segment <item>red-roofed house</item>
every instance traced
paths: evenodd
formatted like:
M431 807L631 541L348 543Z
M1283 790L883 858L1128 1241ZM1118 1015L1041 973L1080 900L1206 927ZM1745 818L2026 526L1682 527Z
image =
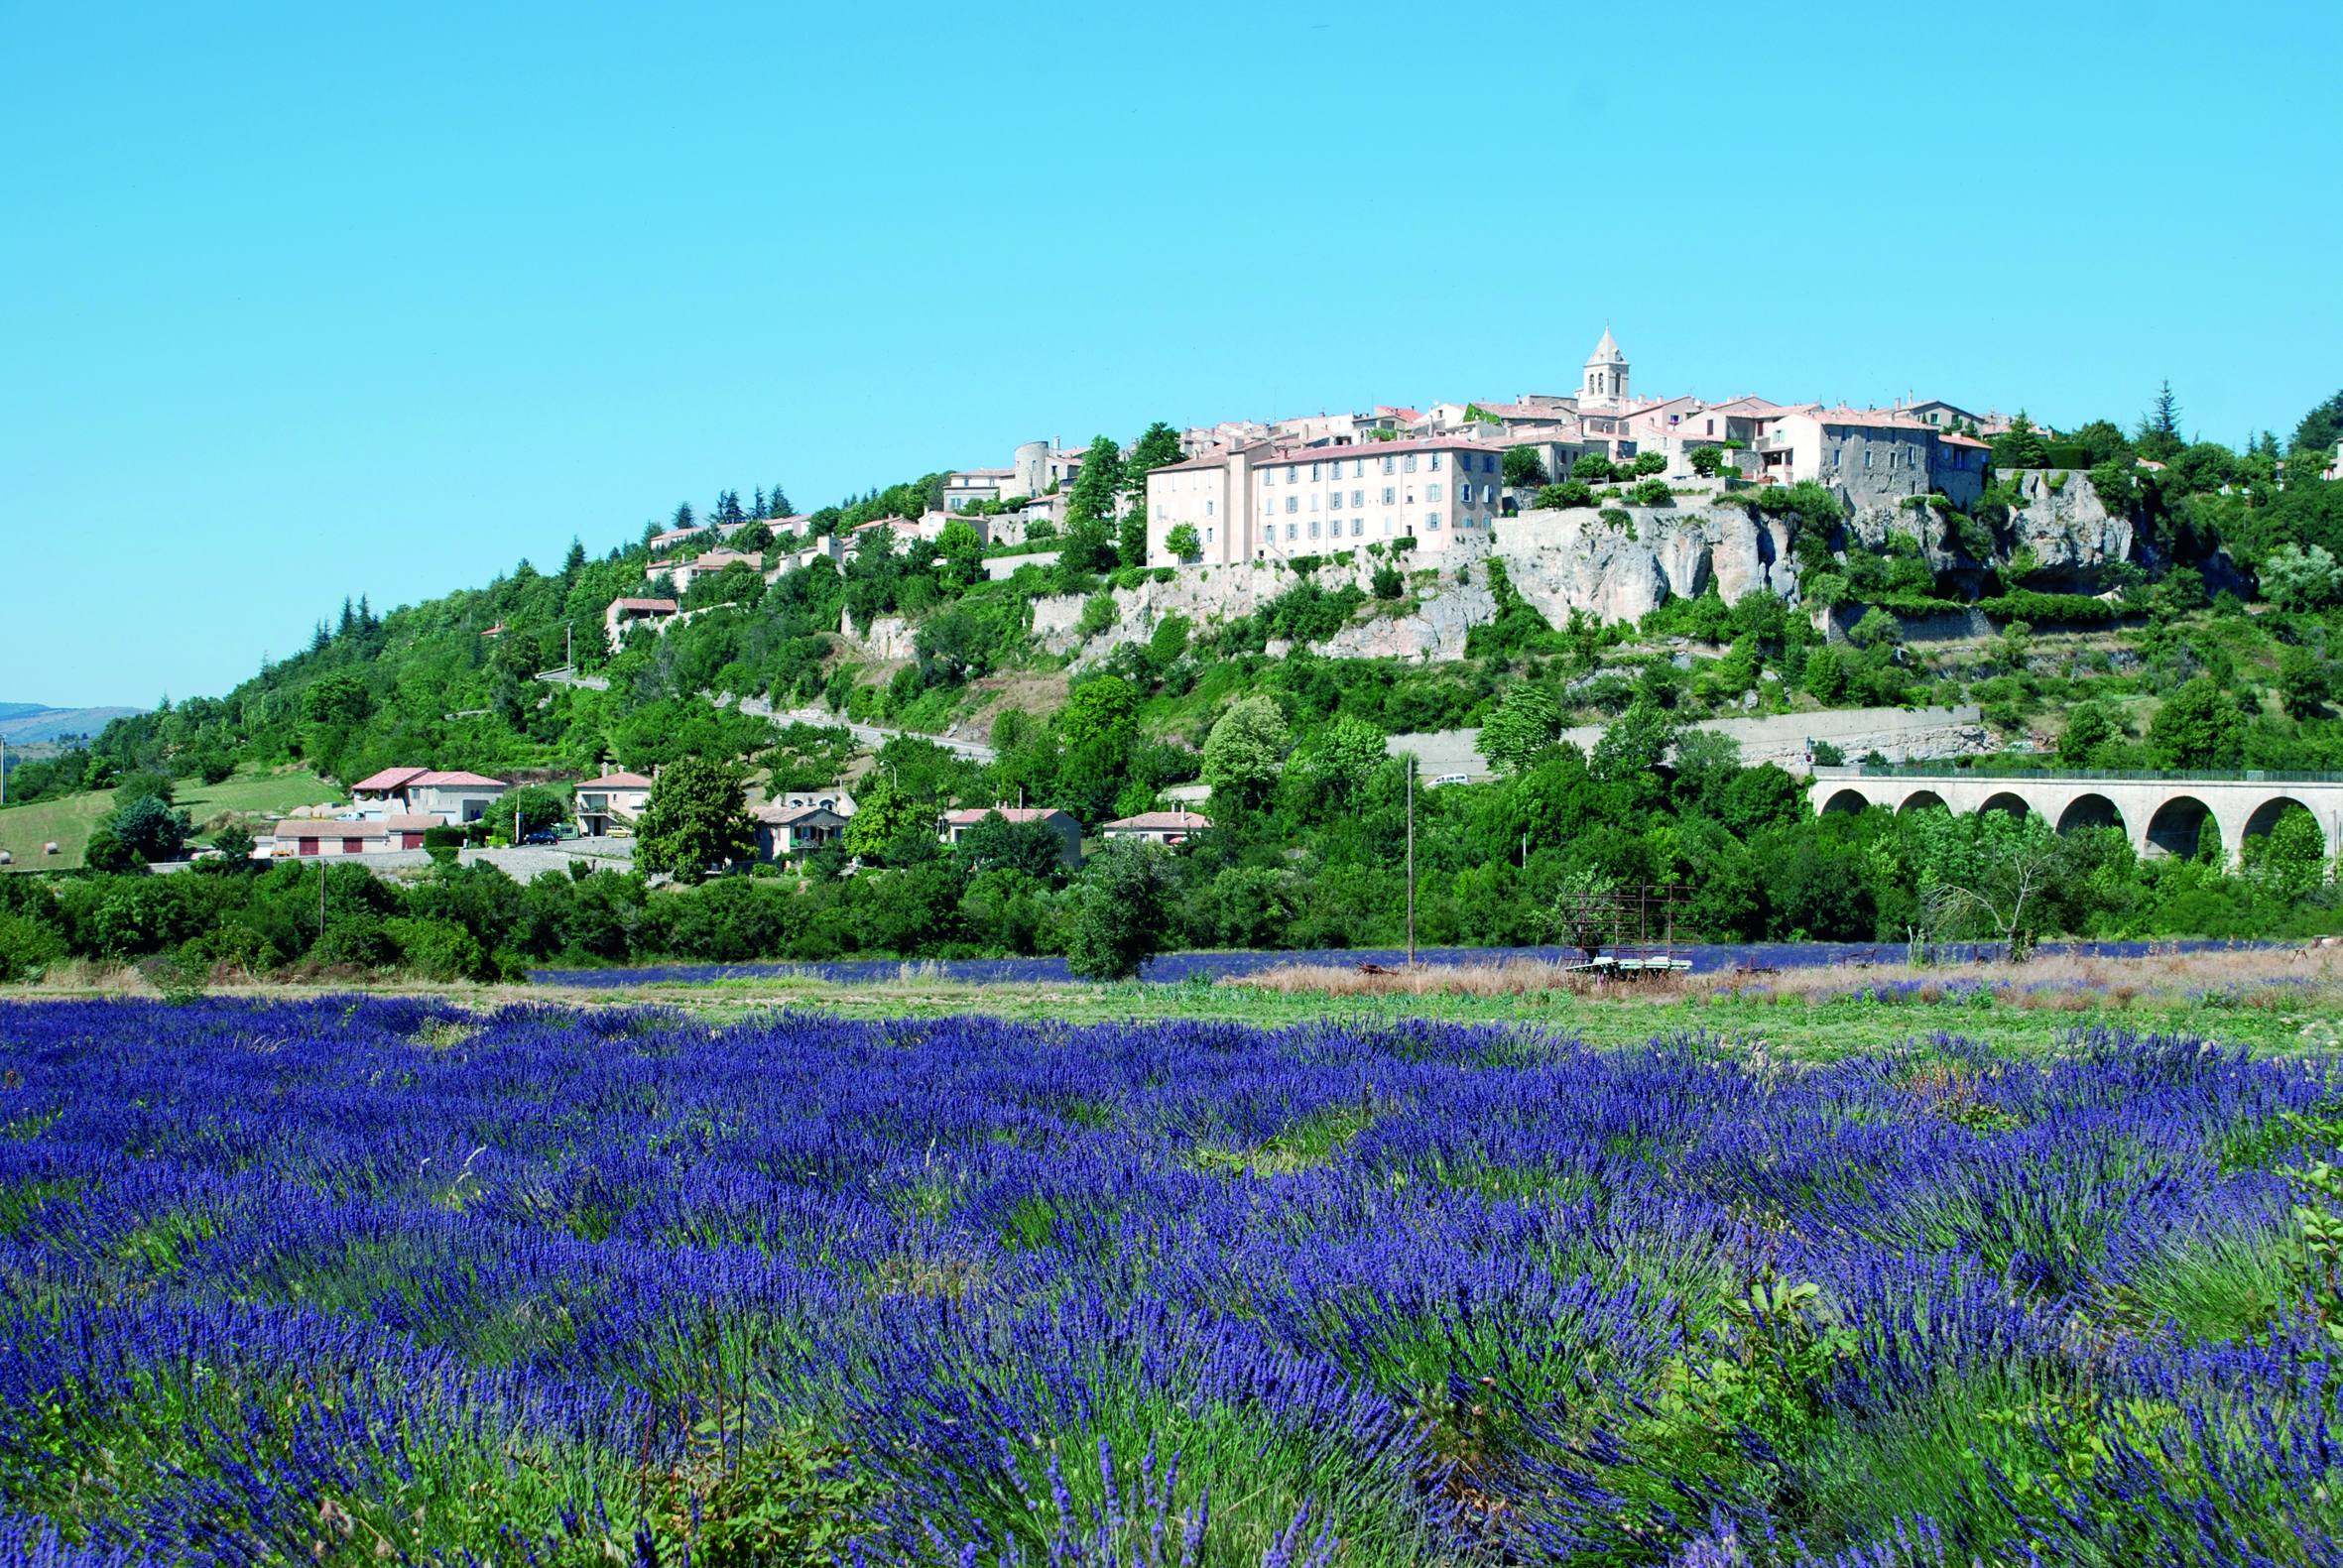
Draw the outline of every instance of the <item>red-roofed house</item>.
M581 834L594 837L605 836L615 824L632 825L645 808L654 781L641 775L621 771L584 782L575 786L574 809Z
M760 857L766 860L787 859L841 840L848 818L823 805L769 802L752 810Z
M408 816L430 818L432 823L458 823L482 819L489 805L511 786L504 782L464 772L442 772L414 768L386 769L351 786L362 817L377 822Z
M672 599L620 598L612 601L605 611L606 640L614 653L622 646L627 628L638 622L649 622L656 629L663 628L678 611L678 604Z
M1061 862L1070 870L1081 866L1081 830L1079 822L1067 812L1056 808L996 807L954 810L944 814L939 836L945 844L957 844L967 831L990 816L997 814L1011 823L1041 822L1058 837Z
M1202 815L1184 810L1147 812L1108 822L1101 828L1101 835L1110 838L1136 839L1170 846L1183 842L1189 835L1211 828L1211 821Z
M270 853L274 857L294 857L355 855L424 847L424 832L442 823L437 816L399 813L368 819L326 819L285 818L274 825Z

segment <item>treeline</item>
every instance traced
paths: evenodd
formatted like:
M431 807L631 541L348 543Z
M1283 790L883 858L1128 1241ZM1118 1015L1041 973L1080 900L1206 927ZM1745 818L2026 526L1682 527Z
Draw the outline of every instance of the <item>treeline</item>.
M412 884L381 880L357 864L203 862L185 874L0 879L0 972L22 979L62 956L164 960L178 972L402 968L437 978L508 978L537 965L1067 953L1083 974L1124 974L1163 948L1398 946L1408 938L1410 781L1373 726L1341 714L1297 740L1273 696L1255 692L1230 704L1204 740L1203 767L1214 784L1214 826L1171 851L1111 845L1069 872L1049 831L994 818L950 848L938 843L933 806L966 766L923 743L901 744L873 783L846 842L790 871L762 864L711 877L704 861L668 888L619 870L546 874L524 887L485 863L440 865ZM1567 897L1656 882L1688 887L1680 930L1713 939L2028 940L2049 936L2284 935L2343 929L2343 906L2317 824L2298 809L2245 845L2237 867L2208 826L2195 854L2141 860L2118 829L2052 834L2038 817L1810 813L1800 783L1771 765L1740 768L1727 741L1675 727L1649 707L1634 709L1587 755L1502 713L1492 725L1505 776L1490 784L1414 789L1416 940L1424 945L1572 942ZM1140 744L1096 698L1050 734L1027 737L1002 766L1131 776Z

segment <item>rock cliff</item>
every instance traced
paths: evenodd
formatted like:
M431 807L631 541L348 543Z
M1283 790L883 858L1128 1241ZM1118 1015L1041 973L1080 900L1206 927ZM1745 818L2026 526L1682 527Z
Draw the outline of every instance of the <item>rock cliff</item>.
M1530 512L1499 523L1491 539L1458 540L1436 557L1399 557L1412 579L1432 573L1430 581L1411 581L1407 597L1395 604L1369 600L1350 625L1312 648L1322 655L1437 662L1463 658L1468 632L1497 615L1485 562L1493 554L1503 561L1514 588L1558 627L1577 609L1607 621L1636 620L1672 596L1701 594L1712 579L1728 602L1758 588L1797 601L1787 524L1758 521L1747 508L1728 506L1626 508L1627 526L1607 525L1595 508ZM1076 631L1085 601L1077 595L1036 600L1033 629L1047 649L1089 663L1127 642L1146 641L1163 617L1179 613L1200 629L1248 615L1295 586L1294 572L1266 563L1180 568L1169 583L1151 579L1114 594L1116 621L1109 629L1084 641ZM1311 576L1327 592L1353 583L1366 592L1380 560L1361 551L1346 564L1327 560Z

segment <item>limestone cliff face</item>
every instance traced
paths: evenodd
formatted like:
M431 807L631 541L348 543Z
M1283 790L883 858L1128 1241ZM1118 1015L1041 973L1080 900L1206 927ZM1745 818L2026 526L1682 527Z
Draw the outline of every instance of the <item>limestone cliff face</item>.
M1756 588L1771 591L1795 603L1797 591L1787 525L1755 520L1748 509L1736 506L1625 508L1631 524L1615 530L1594 508L1528 512L1497 526L1497 548L1517 589L1558 627L1575 608L1608 620L1637 619L1671 596L1698 596L1713 578L1728 604Z
M2033 551L2038 566L2027 585L2047 590L2096 591L2106 587L2106 567L2132 558L2138 541L2130 518L2109 514L2086 472L2065 470L2026 470L2017 475L2023 505L2013 507L2009 525L2013 554L2021 548Z
M1503 561L1513 586L1558 627L1577 609L1607 621L1634 620L1675 595L1697 596L1713 581L1728 602L1759 588L1796 602L1798 595L1787 524L1759 521L1742 506L1626 508L1631 526L1614 529L1595 510L1534 511L1498 523L1493 539L1458 540L1436 558L1399 558L1403 571L1437 573L1434 582L1410 585L1409 596L1395 604L1370 601L1348 627L1313 648L1325 656L1441 662L1463 658L1469 629L1492 621L1497 613L1485 563L1492 554ZM1164 616L1182 614L1200 630L1248 615L1295 586L1295 573L1263 563L1181 568L1172 582L1144 581L1135 589L1115 590L1116 623L1085 642L1075 632L1085 602L1077 595L1036 600L1033 630L1046 648L1088 663L1126 643L1146 641ZM1317 587L1332 592L1349 582L1367 591L1379 560L1361 551L1346 566L1327 561L1312 574Z
M2009 559L2029 550L2035 564L2025 585L2050 592L2098 592L2110 586L2108 568L2134 557L2137 542L2131 519L2109 513L2084 470L2004 470L1999 477L2017 480L2019 504L2013 506L1996 542ZM1982 574L1983 564L1964 555L1934 512L1879 503L1851 506L1845 534L1847 549L1884 550L1892 534L1914 538L1923 545L1930 570L1962 578Z

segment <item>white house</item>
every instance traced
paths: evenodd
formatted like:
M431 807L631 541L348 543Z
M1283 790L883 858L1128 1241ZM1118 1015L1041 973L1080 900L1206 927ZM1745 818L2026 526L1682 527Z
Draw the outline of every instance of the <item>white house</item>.
M1207 817L1183 809L1148 812L1108 822L1100 830L1103 837L1147 841L1168 846L1179 844L1194 833L1209 829L1212 824Z
M443 825L438 816L400 813L370 818L350 819L286 818L275 824L267 853L273 858L358 855L424 847L424 835L429 829Z
M432 818L433 823L456 824L484 819L490 805L512 786L504 782L464 772L444 772L416 768L386 769L351 786L362 820L377 821L404 815Z
M1156 468L1147 475L1149 564L1179 564L1167 540L1172 530L1186 524L1196 532L1197 550L1186 558L1212 564L1316 554L1411 537L1418 554L1442 551L1453 542L1478 540L1500 515L1501 448L1461 434L1303 447L1252 446Z
M647 803L654 780L637 774L621 771L584 782L576 786L573 808L581 834L596 837L606 835L613 825L631 825L639 818Z
M819 805L791 805L776 801L761 806L752 811L761 859L771 861L804 853L840 841L848 818L833 810Z

